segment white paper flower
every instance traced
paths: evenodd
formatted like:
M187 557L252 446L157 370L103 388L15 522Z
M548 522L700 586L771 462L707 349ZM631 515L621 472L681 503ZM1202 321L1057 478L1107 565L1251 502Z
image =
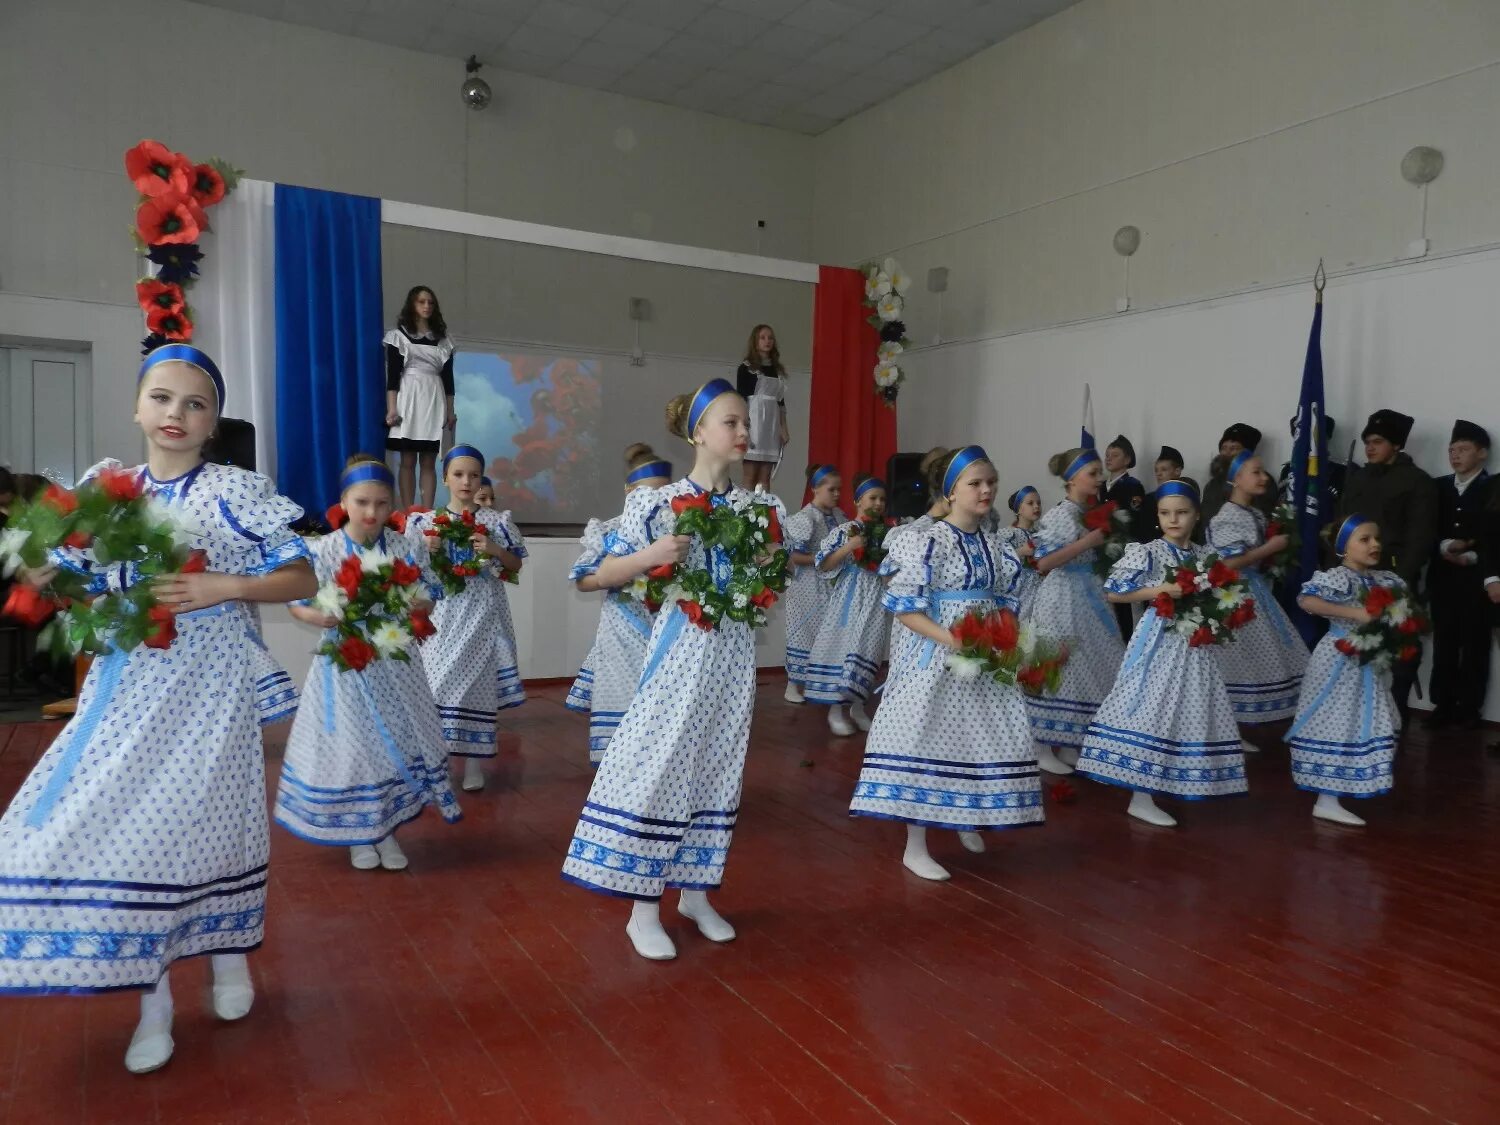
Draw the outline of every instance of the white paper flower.
M901 374L899 366L892 362L881 362L874 368L874 378L876 385L883 388L895 385L900 382Z
M742 592L737 592L733 595L732 602L736 608L743 608L749 604L748 596Z
M946 662L946 667L958 678L964 680L973 680L978 678L983 670L984 662L979 659L966 657L958 653L949 653Z
M883 264L882 272L888 279L891 289L903 297L910 285L911 279L893 258L887 258Z
M892 292L891 280L888 275L877 267L872 267L865 279L865 295L866 301L873 303Z
M892 361L904 352L903 346L898 341L884 341L877 347L877 359L882 362Z
M904 303L901 297L893 293L887 293L879 299L876 305L876 311L879 318L884 322L889 322L900 318L902 314Z
M1033 625L1028 623L1022 626L1018 638L1018 647L1023 656L1029 657L1035 650L1037 639L1037 633Z
M387 620L380 623L371 633L370 640L382 658L386 658L404 649L410 639L410 634L395 622Z
M381 568L391 564L391 557L381 548L377 546L368 551L360 553L361 571L370 574L378 573Z
M1399 598L1386 609L1385 614L1394 624L1398 625L1407 620L1410 615L1410 605L1403 599Z
M1235 587L1225 587L1214 590L1214 597L1219 606L1225 609L1232 609L1240 605L1245 599L1243 588Z
M0 568L0 575L8 577L18 569L22 562L20 553L31 532L21 529L7 528L0 532Z
M348 596L341 587L334 583L330 583L320 588L312 603L313 607L324 613L339 619L344 618L344 612L349 600Z
M195 536L202 534L204 530L202 524L182 507L171 505L155 496L148 501L146 509L147 516L157 526L169 529L178 543L187 546Z

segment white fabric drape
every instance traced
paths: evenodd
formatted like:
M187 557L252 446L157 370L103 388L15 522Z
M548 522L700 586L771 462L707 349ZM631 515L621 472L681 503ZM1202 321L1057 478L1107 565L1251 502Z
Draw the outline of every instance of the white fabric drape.
M276 356L274 183L243 178L233 193L208 212L213 231L201 239L200 278L188 297L195 314L195 343L217 361L226 379L228 416L246 419L255 426L256 468L272 478L276 472Z

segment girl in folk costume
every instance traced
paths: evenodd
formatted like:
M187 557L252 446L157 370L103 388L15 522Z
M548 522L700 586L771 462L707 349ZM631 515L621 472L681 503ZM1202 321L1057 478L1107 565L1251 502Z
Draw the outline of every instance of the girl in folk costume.
M600 763L639 683L653 624L653 612L633 587L644 587L643 579L614 590L601 584L596 573L608 557L607 542L620 526L620 516L604 521L590 519L581 541L584 550L568 576L580 592L605 591L605 596L593 646L565 701L569 709L589 714L589 761L596 766ZM660 458L650 446L640 442L626 449L625 495L642 489L655 490L671 483L672 464Z
M737 369L736 386L738 393L746 400L749 412L750 440L743 464L744 486L748 489L759 487L769 491L773 473L789 440L785 400L786 392L786 372L781 362L775 332L769 325L759 324L751 331L745 357Z
M793 569L790 578L785 612L787 685L785 700L798 704L805 702L804 688L807 680L806 666L829 599L830 587L815 567L815 554L819 544L840 525L839 506L842 482L837 467L826 464L808 465L807 477L811 501L787 520L785 538Z
M1033 486L1026 485L1007 498L1007 505L1014 515L1014 522L1001 534L1023 564L1023 571L1018 587L1018 611L1023 621L1029 618L1035 595L1041 583L1041 576L1035 565L1036 544L1034 530L1040 518L1041 512L1039 493Z
M165 1065L173 1052L169 967L180 958L212 954L214 1011L225 1021L245 1016L254 998L246 957L262 943L269 853L261 741L256 722L256 679L263 662L245 602L279 602L311 595L317 589L306 546L287 526L303 513L260 474L204 461L202 451L224 407L224 381L210 357L188 344L169 344L148 353L140 369L136 415L149 447L146 463L128 472L206 554L207 570L152 579L157 600L175 614L176 635L168 647L112 651L93 661L76 712L26 780L0 822L0 994L143 989L141 1019L126 1055L126 1067L139 1074ZM99 593L136 584L133 564L98 565L87 550L65 549L53 556L58 564L90 576ZM38 587L50 578L46 572L22 575ZM118 465L106 461L87 476Z
M1070 653L1057 696L1026 698L1041 768L1059 774L1071 773L1093 713L1110 690L1125 649L1118 625L1093 568L1095 549L1106 539L1103 529L1087 529L1084 516L1096 503L1103 468L1096 450L1076 448L1051 457L1048 470L1065 482L1065 498L1040 518L1034 530L1036 569L1044 578L1031 599L1030 620L1041 639L1068 645Z
M1002 535L982 529L995 497L996 473L983 448L968 445L950 456L942 468L942 494L950 500L951 512L924 533L903 536L886 561L895 565L883 601L902 627L893 636L890 671L865 749L863 766L850 807L851 814L904 821L908 824L903 864L925 879L946 880L950 873L930 857L926 839L927 827L956 829L968 851L983 852L982 830L1042 823L1044 816L1035 752L1021 690L986 676L964 679L946 666L947 652L960 647L950 629L970 612L1000 605L1012 609L1022 566Z
M597 772L563 865L563 877L595 891L636 900L626 932L639 955L655 961L675 957L675 947L659 921L659 900L667 887L682 888L678 908L710 941L731 941L735 931L710 905L705 894L721 882L737 816L755 687L755 645L751 626L724 615L713 628L695 627L686 610L701 614L699 603L677 600L657 614L639 686ZM777 498L732 487L731 474L749 446L747 405L726 380L713 380L692 396L679 396L667 406L668 429L694 444L695 461L689 476L665 487L633 491L595 576L603 587L617 588L650 571L680 563L707 573L720 593L742 577L721 546L706 548L698 537L674 535L678 509L724 506L767 523L770 540L779 541L784 512Z
M1291 750L1293 782L1317 794L1313 817L1353 826L1364 826L1365 820L1341 806L1343 797L1365 798L1384 794L1392 789L1392 765L1400 721L1391 690L1391 674L1338 649L1353 627L1372 620L1363 603L1377 587L1402 595L1408 588L1395 572L1378 569L1382 551L1379 528L1374 521L1356 512L1341 522L1329 537L1342 565L1315 573L1302 587L1297 602L1305 611L1329 619L1331 627L1312 652L1296 716L1286 738Z
M1207 544L1228 566L1242 572L1256 605L1256 617L1237 632L1234 643L1215 647L1236 719L1242 724L1270 723L1290 718L1295 712L1308 659L1306 646L1282 609L1261 567L1288 546L1290 540L1283 533L1267 537L1267 518L1253 503L1273 486L1260 457L1246 449L1215 468L1214 476L1223 475L1231 490L1228 501L1213 518L1208 529ZM1253 751L1257 748L1246 740L1244 750Z
M451 755L465 759L462 789L472 792L484 788L481 759L497 757L496 712L524 702L516 655L513 626L502 576L491 563L464 578L463 590L442 598L432 613L437 635L422 645L422 659ZM509 512L478 508L473 499L482 479L484 456L472 446L460 444L449 450L443 457L444 482L451 496L444 512L412 512L406 531L428 536L430 550L444 550L451 564L491 559L512 576L519 572L527 551ZM439 542L439 520L460 522L472 526L472 547Z
M444 430L455 427L453 363L454 346L433 291L423 285L409 289L395 328L384 335L387 396L386 424L389 430L385 447L399 453L400 506L434 506L436 494L436 460ZM418 461L421 468L421 494L419 499L416 486Z
M416 652L406 661L383 656L360 669L339 670L332 656L319 652L310 667L302 706L287 744L275 806L276 823L310 843L348 847L353 868L403 870L409 864L393 833L431 804L449 823L459 819L460 811L448 781L446 751L432 695ZM329 518L336 528L317 543L313 562L322 589L315 600L290 605L292 615L310 625L330 631L339 623L336 575L350 557L372 566L396 559L421 570L428 596L413 607L419 611L441 592L420 536L390 527L395 480L387 466L366 453L352 455L340 479L341 500Z
M1147 609L1133 633L1115 684L1088 727L1078 768L1094 779L1133 790L1128 814L1150 824L1171 828L1177 821L1157 806L1152 794L1167 794L1191 800L1245 793L1247 785L1238 731L1215 654L1206 646L1193 647L1152 608ZM1191 539L1200 507L1197 488L1181 480L1163 484L1157 491L1157 518L1164 536L1147 544L1129 544L1105 583L1111 603L1152 602L1164 595L1175 601L1183 593L1171 577L1182 563L1211 554Z
M880 574L880 560L866 561L865 552L876 547L864 535L868 524L883 528L886 494L883 480L864 474L855 482L854 495L858 520L840 526L823 538L814 557L820 576L831 584L831 592L806 665L806 696L810 701L829 706L828 725L839 736L853 735L855 727L867 732L872 724L864 708L889 641L889 624L881 606L885 583ZM847 702L851 713L847 718L842 708Z

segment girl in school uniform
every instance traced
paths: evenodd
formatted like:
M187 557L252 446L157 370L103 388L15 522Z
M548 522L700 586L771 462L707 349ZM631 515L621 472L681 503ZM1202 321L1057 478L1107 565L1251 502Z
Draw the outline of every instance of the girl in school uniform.
M566 707L589 715L589 758L591 765L598 766L634 694L639 680L654 620L653 612L627 588L611 589L600 584L597 575L600 565L609 557L605 542L620 527L619 515L607 520L590 519L581 541L583 551L568 576L580 592L605 592L594 644L567 697ZM671 482L672 466L648 445L639 442L626 449L625 496L639 489L660 489Z
M676 957L676 948L660 922L660 898L668 887L681 888L678 908L710 941L732 941L734 929L708 902L707 893L721 883L737 817L755 687L755 644L751 626L725 618L710 630L694 626L679 603L658 612L639 685L595 777L563 866L563 877L593 891L635 900L626 932L639 955L656 961ZM667 406L668 429L694 446L694 466L686 478L657 489L641 488L629 495L619 528L606 539L607 557L595 572L600 585L617 588L655 568L682 562L709 573L720 590L726 588L733 571L720 547L706 548L697 537L675 535L674 500L709 498L710 504L747 512L763 506L775 540L786 515L778 499L732 486L731 475L749 448L747 405L726 380L712 380L691 396L679 396Z
M1357 512L1344 519L1328 537L1341 565L1315 573L1301 589L1297 603L1308 612L1328 619L1331 627L1312 652L1296 716L1288 734L1293 778L1298 787L1317 794L1312 816L1341 824L1363 827L1365 820L1342 806L1343 798L1369 798L1391 791L1392 767L1400 720L1392 694L1390 670L1379 671L1338 650L1338 642L1349 634L1351 627L1371 620L1362 603L1372 589L1379 587L1403 594L1408 587L1395 572L1378 569L1381 556L1380 532L1376 522Z
M1235 642L1214 647L1237 721L1243 725L1271 723L1291 718L1295 712L1308 660L1307 647L1279 604L1261 566L1287 546L1289 538L1280 534L1267 538L1267 518L1254 501L1273 486L1259 456L1246 449L1215 468L1215 475L1222 474L1231 488L1229 499L1209 523L1207 545L1245 578L1256 607L1256 617L1236 632ZM1257 749L1246 740L1244 750Z
M360 670L339 671L330 655L316 655L310 668L302 705L287 744L275 805L276 823L310 843L349 847L351 865L358 870L404 870L409 864L395 837L396 830L431 805L451 824L461 813L448 781L446 745L420 656L413 652L409 661L379 658ZM366 454L354 454L342 474L340 503L334 517L341 525L317 542L313 561L320 584L327 587L347 558L364 560L400 559L422 570L428 602L442 593L420 536L389 527L396 481L386 465ZM329 606L307 603L290 605L292 615L310 625L329 630L339 622Z
M815 555L819 544L841 524L842 516L838 506L841 495L842 479L836 467L828 464L812 464L806 472L811 501L787 520L785 541L790 554L791 571L786 596L786 665L788 682L784 697L788 702L799 704L805 702L806 666L829 600L830 587L816 568Z
M1041 768L1056 774L1070 774L1094 712L1110 690L1125 649L1112 608L1105 601L1102 584L1093 569L1095 549L1104 541L1105 532L1085 528L1084 515L1096 504L1103 470L1098 452L1092 449L1075 448L1051 457L1048 470L1065 483L1065 498L1040 518L1034 530L1036 569L1043 578L1031 601L1030 621L1040 638L1069 646L1070 655L1056 696L1026 698Z
M866 743L863 766L850 807L851 814L902 821L907 824L903 866L924 879L947 880L949 872L929 856L927 828L955 829L968 851L983 852L982 831L1041 823L1044 816L1035 752L1021 690L986 677L962 678L946 666L947 653L959 647L950 630L964 615L998 605L1013 609L1022 565L1001 535L983 527L997 491L995 469L981 446L967 446L948 456L941 467L942 495L949 500L950 512L926 531L901 538L887 562L894 562L883 602L902 627L893 638L889 676Z
M409 290L395 326L383 339L386 366L387 405L385 422L389 429L385 447L398 453L401 505L433 507L436 495L436 459L444 431L455 426L453 359L455 349L433 290L417 285ZM421 494L417 494L417 469L420 462Z
M422 645L422 662L436 703L450 755L464 759L463 790L473 792L484 788L481 760L497 757L496 712L525 702L517 664L513 627L504 583L496 567L487 565L466 579L463 591L438 601L431 617L438 633ZM472 446L459 444L443 456L443 480L451 495L445 510L450 518L474 520L473 549L437 546L435 512L412 512L407 523L408 533L428 535L433 548L447 550L452 562L469 562L476 553L512 573L518 573L528 552L509 512L479 508L474 500L483 476L483 455Z
M772 477L789 440L785 400L787 380L786 371L781 362L774 328L766 324L759 324L752 329L744 358L736 371L736 390L746 401L749 412L750 438L743 464L744 487L752 490L758 487L769 491Z
M857 728L868 732L871 722L864 708L887 646L890 629L881 604L885 584L878 571L863 564L858 555L865 547L864 522L883 522L886 494L883 480L864 474L855 482L854 495L859 520L841 525L822 539L814 558L819 574L830 586L830 595L806 665L806 696L809 701L829 706L828 724L834 735L849 736ZM843 713L846 703L850 709L849 717Z
M263 939L269 850L263 756L256 715L256 671L262 664L246 602L284 602L315 593L316 582L303 541L288 528L303 512L259 473L204 461L202 452L225 405L224 380L210 357L188 344L168 344L147 354L138 375L136 418L146 436L147 461L128 471L207 556L207 571L154 578L155 597L175 614L176 637L168 647L109 652L93 662L79 698L77 714L57 736L0 819L0 994L79 993L142 989L141 1016L125 1058L127 1069L140 1074L164 1066L173 1053L170 966L179 959L210 955L215 1015L233 1021L249 1013L254 994L246 956ZM96 592L125 589L140 580L132 565L99 565L87 550L65 549L55 555L55 563L89 576ZM119 463L105 462L88 471L87 479ZM49 578L43 573L24 576L39 587Z
M1094 779L1133 790L1127 813L1147 823L1165 827L1175 826L1176 820L1156 805L1153 795L1162 794L1193 800L1245 793L1247 786L1238 730L1215 655L1208 646L1192 647L1149 607L1135 629L1114 685L1088 727L1078 769ZM1191 540L1200 507L1197 488L1179 479L1157 489L1157 518L1164 536L1149 543L1128 545L1106 582L1109 600L1117 605L1152 601L1164 594L1176 600L1182 593L1171 577L1182 563L1212 553Z
M1014 516L1014 522L1001 533L1023 564L1023 572L1018 585L1018 611L1023 621L1029 619L1034 599L1042 580L1034 562L1036 543L1034 530L1040 518L1041 512L1039 493L1033 486L1027 485L1013 493L1007 498L1007 505Z

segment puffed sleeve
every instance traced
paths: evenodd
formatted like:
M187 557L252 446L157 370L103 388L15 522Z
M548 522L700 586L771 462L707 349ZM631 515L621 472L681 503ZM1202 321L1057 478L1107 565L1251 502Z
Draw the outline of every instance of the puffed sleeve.
M610 522L590 518L579 543L584 549L569 572L568 580L575 583L585 576L594 575L606 555L605 538L610 529Z
M1081 536L1081 528L1072 505L1061 502L1045 513L1039 521L1034 533L1035 547L1035 556L1038 560L1070 544Z
M481 521L490 537L503 548L524 559L528 554L523 537L514 521L510 511L494 512L487 509L481 509L489 518L481 517Z
M1254 515L1235 504L1227 504L1211 519L1207 533L1207 544L1223 558L1233 558L1259 546L1262 541Z
M288 498L278 493L270 479L260 474L246 470L234 470L224 481L216 503L223 520L253 557L244 572L251 575L264 575L300 559L310 559L311 555L303 539L288 526L303 516L303 509Z
M605 551L614 556L627 556L645 549L662 534L655 525L657 513L667 506L660 490L647 488L638 488L627 496L624 510L615 529L605 535Z
M901 540L887 557L886 563L894 562L890 580L882 597L882 604L887 611L896 614L930 611L931 603L929 594L932 578L932 555L936 548L936 539L931 533L907 535Z
M1348 603L1356 600L1356 588L1358 584L1352 572L1345 567L1341 566L1326 570L1317 571L1299 590L1299 596L1319 598L1334 603Z
M997 594L1015 600L1024 564L1003 532L991 532L987 537L987 544L992 556L995 578L992 589Z
M843 568L837 568L827 571L821 570L822 562L846 544L853 524L842 524L823 538L814 554L814 565L820 568L818 572L824 578L831 581L836 579Z
M1125 548L1120 558L1112 567L1104 585L1106 591L1117 594L1128 594L1136 592L1150 585L1159 583L1161 579L1157 573L1161 569L1147 544L1129 543Z
M809 553L812 549L811 541L814 531L812 515L806 507L786 519L784 526L784 544L788 550L800 553Z

